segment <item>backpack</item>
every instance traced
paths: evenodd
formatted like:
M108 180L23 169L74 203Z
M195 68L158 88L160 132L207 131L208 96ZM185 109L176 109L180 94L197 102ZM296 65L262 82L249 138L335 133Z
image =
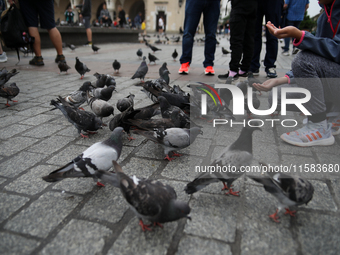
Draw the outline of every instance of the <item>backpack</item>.
M19 62L20 62L19 48L24 47L30 48L29 47L33 48L34 38L29 35L28 29L25 23L21 13L17 6L14 4L12 4L9 9L3 12L2 14L0 26L1 36L3 42L6 47L16 49Z

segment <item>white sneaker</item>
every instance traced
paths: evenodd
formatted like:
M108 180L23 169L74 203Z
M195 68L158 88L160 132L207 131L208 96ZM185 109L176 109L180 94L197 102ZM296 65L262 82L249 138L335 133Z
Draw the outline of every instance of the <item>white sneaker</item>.
M312 146L323 146L332 145L335 141L334 137L332 134L331 129L332 125L325 120L321 122L315 123L310 121L303 127L295 131L286 133L281 135L281 139L290 144L303 147Z
M4 53L0 54L0 62L7 62L7 57L6 52L2 52Z
M290 55L288 50L286 50L282 52L282 55L287 56L289 56Z
M330 112L326 114L327 120L328 123L332 125L331 129L332 133L333 136L338 135L340 134L340 112ZM303 119L303 125L307 124L308 120L308 118Z

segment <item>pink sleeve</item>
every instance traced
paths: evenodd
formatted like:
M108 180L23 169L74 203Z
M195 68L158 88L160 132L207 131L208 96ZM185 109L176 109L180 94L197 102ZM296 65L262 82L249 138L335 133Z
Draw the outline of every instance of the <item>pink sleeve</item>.
M287 75L284 76L288 79L288 84L290 84L290 77Z
M295 47L299 46L303 40L305 35L305 31L302 31L302 35L299 41L297 43L296 39L294 39L293 44Z

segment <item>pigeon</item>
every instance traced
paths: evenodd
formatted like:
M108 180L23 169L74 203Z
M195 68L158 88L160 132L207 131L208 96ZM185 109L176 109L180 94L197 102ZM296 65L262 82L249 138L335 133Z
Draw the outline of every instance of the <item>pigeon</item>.
M263 184L265 190L274 196L279 202L278 208L275 213L268 216L276 222L279 222L279 216L277 215L284 207L286 211L285 214L288 214L292 216L295 216L296 211L289 210L289 206L298 206L303 204L307 205L309 201L311 201L314 192L314 188L310 182L300 177L296 176L291 176L287 174L279 172L278 173L274 172L268 171L269 176L261 177L247 176L259 183Z
M69 67L65 61L59 61L58 63L58 67L60 71L59 74L62 72L64 72L68 73L68 69L71 69L70 66Z
M242 166L249 166L253 158L252 151L252 135L255 130L262 130L258 127L244 126L239 136L235 142L226 148L222 150L220 155L215 159L211 162L210 166L230 167L230 169L234 168L236 170L234 172L230 171L222 171L209 172L209 171L200 173L192 182L188 183L185 189L187 194L192 194L202 189L211 183L222 181L224 185L223 190L229 190L226 194L238 196L239 191L233 191L231 187L232 182L243 174L239 171Z
M156 65L156 60L160 60L158 58L150 53L148 55L149 62L150 60L149 64L151 64L151 62L154 62Z
M134 103L134 99L135 95L130 93L130 95L122 99L120 99L118 100L116 105L117 109L121 112L123 112L129 108L130 107L132 107L133 109Z
M115 90L115 86L113 85L112 85L105 88L93 88L91 91L92 95L97 98L102 100L107 101L111 99L113 91Z
M176 37L171 38L173 42L178 43L180 40L180 36Z
M172 156L182 156L179 154L173 151L178 150L188 147L191 143L192 144L198 135L203 133L199 127L193 127L189 129L175 128L170 128L165 130L162 128L155 129L154 131L148 131L136 130L133 132L142 135L148 139L155 142L161 144L164 150L164 154L166 155L164 159L166 159L170 161L174 159L169 157L169 152L173 152Z
M156 225L163 227L160 223L164 223L178 220L182 218L187 218L191 220L190 216L188 216L190 212L190 208L187 202L177 201L177 195L173 187L164 184L156 180L150 180L138 179L135 175L131 178L124 173L117 162L113 161L112 163L117 174L121 192L132 210L139 219L139 224L144 232L146 230L151 231L150 226L143 223L146 221L150 221L155 227Z
M24 57L27 57L29 53L33 52L32 49L30 49L26 47L20 47L19 49L24 55Z
M161 92L166 92L163 90L164 85L167 85L165 81L162 79L158 79L154 81L147 81L144 83L142 83L143 88L142 90L154 103L158 102L158 96L159 96Z
M160 51L162 50L154 46L148 44L147 46L153 51L154 54L156 51Z
M141 58L143 55L142 49L140 49L142 48L138 49L136 53L139 58Z
M91 84L91 82L84 82L82 86L77 90L73 92L71 92L68 96L64 97L64 100L72 106L79 108L82 104L86 102L87 98L87 91L90 90ZM83 108L80 109L84 110Z
M104 74L100 74L96 72L96 73L92 75L95 76L97 80L95 82L93 85L97 88L104 88L106 84L107 76Z
M106 78L105 85L108 86L114 85L116 88L116 82L114 77L110 75L106 74Z
M184 96L186 96L190 97L190 94L185 92L181 89L179 85L173 85L173 93L176 94Z
M109 128L111 131L115 129L117 127L122 127L127 134L128 136L128 140L130 141L136 139L131 136L130 131L131 126L129 123L125 122L125 119L129 119L126 117L129 116L132 111L133 111L132 107L130 107L123 112L114 116L109 123Z
M178 57L178 54L175 48L173 54L172 52L172 57L175 62L177 57Z
M140 65L135 73L131 78L132 79L139 78L144 81L144 78L146 74L148 71L148 67L145 60L146 60L146 58L144 55L142 63Z
M168 93L161 92L160 95L161 96L165 98L171 105L176 106L182 109L189 109L190 107L190 97L186 95L182 96L184 95Z
M102 121L94 114L90 112L84 111L72 106L61 97L59 96L57 100L59 101L51 100L51 104L60 110L71 124L73 124L77 129L81 137L86 138L88 137L81 132L82 130L90 134L91 133L95 133L98 129L102 128Z
M93 44L92 45L92 49L94 53L98 53L98 50L101 49Z
M115 59L113 63L112 62L112 66L114 70L114 72L117 72L118 73L121 66L121 64Z
M231 52L227 50L223 47L222 48L222 53L225 54L229 54Z
M90 106L92 111L102 120L103 117L107 117L111 115L111 114L114 115L114 109L112 105L105 101L89 95L89 92L88 95L88 103ZM107 124L103 124L104 126Z
M73 52L76 48L76 46L72 44L67 44L67 45Z
M134 110L133 119L138 119L147 120L151 119L154 116L158 114L160 114L159 103L155 103L151 105L150 105L140 108Z
M112 163L113 160L118 160L120 156L122 149L122 133L123 129L121 127L117 127L111 134L109 138L101 142L97 142L88 148L81 154L68 163L64 166L50 173L50 174L41 178L47 182L54 182L59 181L66 178L85 177L91 177L96 179L96 172L99 170L107 171L113 166ZM103 186L103 184L97 183L98 186Z
M80 80L81 78L82 80L84 76L85 74L85 73L90 71L84 63L80 62L78 57L76 57L76 61L75 68L77 71L81 76Z
M1 86L8 82L10 79L11 78L19 73L16 69L12 69L11 71L7 71L5 67L0 70L0 86Z
M0 86L0 97L6 98L7 100L6 104L5 105L9 107L11 105L8 102L8 101L17 102L17 101L11 99L17 96L19 94L20 90L17 86L16 83L11 83L9 84L5 84Z
M169 73L170 75L170 73L167 67L167 63L165 61L161 67L160 66L159 72L160 78L162 78L167 84L167 86L170 82Z

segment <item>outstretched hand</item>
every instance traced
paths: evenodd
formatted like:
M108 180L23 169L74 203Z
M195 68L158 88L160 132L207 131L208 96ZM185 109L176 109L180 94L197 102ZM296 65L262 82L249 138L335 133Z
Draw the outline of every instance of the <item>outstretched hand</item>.
M288 26L281 29L276 27L274 27L276 26L269 21L268 21L266 25L266 26L271 34L280 39L289 37L296 38L297 42L298 41L301 39L302 33L300 30L293 26Z
M283 84L288 83L288 78L284 77L279 77L281 78L269 79L267 80L261 84L259 83L254 83L252 84L254 88L255 88L259 91L265 91L265 92L269 91L274 87Z

